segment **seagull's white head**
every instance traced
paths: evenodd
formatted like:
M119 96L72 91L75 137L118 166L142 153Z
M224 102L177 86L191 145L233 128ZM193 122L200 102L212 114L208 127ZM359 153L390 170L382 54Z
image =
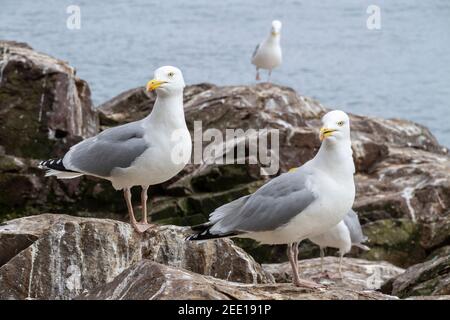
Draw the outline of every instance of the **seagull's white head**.
M276 20L272 21L271 33L273 36L277 36L280 35L282 24L279 20Z
M325 142L326 141L329 143L333 143L344 140L350 140L350 120L348 116L345 112L338 110L334 110L329 112L323 116L322 121L323 126L320 130L320 140Z
M151 91L155 90L159 94L169 94L182 92L185 84L181 70L175 67L171 66L164 66L157 69L154 73L154 79L149 81L146 86L147 91Z

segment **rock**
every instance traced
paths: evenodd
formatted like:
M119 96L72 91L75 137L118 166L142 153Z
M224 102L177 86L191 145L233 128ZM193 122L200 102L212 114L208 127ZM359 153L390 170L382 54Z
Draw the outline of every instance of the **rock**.
M2 115L0 119L0 144L4 147L6 154L22 157L42 159L52 155L57 156L67 144L96 134L98 130L98 118L92 107L89 88L86 82L76 77L74 69L65 62L37 52L26 45L8 41L0 41L0 111Z
M441 247L440 248L432 252L426 259L427 260L429 260L440 257L450 256L450 245L445 246Z
M395 266L390 263L383 261L370 261L361 259L349 258L344 258L342 266L343 279L339 278L338 268L339 264L339 257L324 257L324 272L332 275L331 278L323 275L320 269L320 258L303 260L299 260L299 269L301 277L314 280L324 285L332 285L338 287L343 287L355 290L377 290L388 280L403 273L405 270ZM277 283L281 283L285 282L290 283L292 280L292 270L289 262L274 264L262 264L265 271L273 275Z
M84 138L90 137L99 131L98 116L92 105L89 87L86 82L76 77L75 69L65 62L35 51L26 44L9 41L0 41L0 190L0 222L23 215L37 214L43 211L72 208L74 211L96 206L100 201L87 207L85 201L82 207L70 206L66 204L78 203L78 195L101 183L91 179L81 179L70 181L57 181L43 177L45 173L37 168L38 160L60 156L72 145ZM115 200L110 198L105 204Z
M441 295L437 296L414 296L406 298L406 300L450 300L450 295Z
M64 180L58 180L53 177L49 178L44 177L44 172L37 168L38 161L31 159L8 155L0 154L0 222L10 220L25 215L38 214L42 212L63 210L67 213L82 215L86 212L96 211L95 216L112 217L123 220L126 209L122 195L113 189L109 181L91 177L84 177L80 179ZM133 195L137 196L136 189Z
M207 276L203 276L178 268L171 267L146 260L143 260L123 272L112 281L87 293L80 295L77 299L101 300L106 299L135 300L171 300L175 299L202 300L206 299L213 300L286 300L299 299L314 300L318 299L325 300L333 299L390 300L396 298L373 291L333 288L311 290L298 288L290 284L270 284L252 285L226 281Z
M0 229L0 237L2 248L0 255L0 299L71 299L82 292L110 282L124 270L145 259L193 271L197 273L245 283L273 283L273 277L267 273L248 255L230 240L223 239L199 243L185 241L187 228L172 226L162 226L142 235L135 233L129 224L109 219L82 218L63 215L47 214L13 220L3 224Z
M0 267L11 259L20 252L30 246L34 242L43 236L44 232L48 231L56 222L61 220L68 221L72 219L72 217L63 215L43 214L42 215L32 216L9 221L1 224L0 227Z
M450 295L450 255L446 255L441 257L436 257L419 264L417 264L407 269L403 274L391 279L382 287L382 291L388 293L404 298L411 297L415 297L416 300L420 298L416 296L435 296Z
M420 231L418 225L413 222L409 219L404 218L402 219L383 219L368 223L364 225L363 230L364 234L370 239L368 244L371 249L358 255L362 258L376 261L389 259L390 262L398 266L406 267L425 259L426 255L426 250L420 245Z

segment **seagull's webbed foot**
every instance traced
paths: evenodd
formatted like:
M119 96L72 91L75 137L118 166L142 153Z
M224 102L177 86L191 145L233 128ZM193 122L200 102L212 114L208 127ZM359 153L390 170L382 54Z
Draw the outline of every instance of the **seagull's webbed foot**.
M316 289L325 288L325 286L323 285L310 280L294 277L293 280L293 284L298 287L303 287L311 289Z
M342 279L342 275L338 273L328 271L324 271L320 273L320 277L323 278L333 280L338 280Z
M149 229L155 227L155 225L153 224L144 223L140 222L139 223L135 222L133 224L133 222L131 223L136 232L140 233L144 233L145 232Z

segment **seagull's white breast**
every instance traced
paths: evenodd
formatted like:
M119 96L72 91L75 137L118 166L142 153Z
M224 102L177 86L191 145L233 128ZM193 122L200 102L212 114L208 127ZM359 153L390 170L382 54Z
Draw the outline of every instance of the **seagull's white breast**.
M252 63L259 68L266 69L270 70L280 65L282 61L282 52L279 43L272 43L264 41L259 47L255 55L252 60Z
M151 141L149 141L149 148L133 162L131 166L127 168L118 168L113 171L111 180L115 189L119 189L139 185L152 185L164 182L172 178L182 170L190 160L192 148L192 143L190 134L187 128L182 128L169 132L161 130L153 130L151 136Z

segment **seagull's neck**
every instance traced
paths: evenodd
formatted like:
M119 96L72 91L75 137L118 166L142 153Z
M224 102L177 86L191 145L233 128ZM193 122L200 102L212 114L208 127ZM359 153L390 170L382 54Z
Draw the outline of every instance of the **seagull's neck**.
M353 160L351 145L351 141L349 140L340 141L333 143L325 140L322 144L314 160L317 167L323 171L329 173L333 176L337 177L340 179L346 179L353 178L353 174L355 173L355 168Z
M266 43L270 45L279 45L280 41L280 35L275 35L275 36L271 34L270 34L268 38L266 39Z
M174 128L174 129L186 127L184 112L183 101L183 92L169 95L158 95L155 102L152 112L146 117L145 121L150 124L162 127Z

